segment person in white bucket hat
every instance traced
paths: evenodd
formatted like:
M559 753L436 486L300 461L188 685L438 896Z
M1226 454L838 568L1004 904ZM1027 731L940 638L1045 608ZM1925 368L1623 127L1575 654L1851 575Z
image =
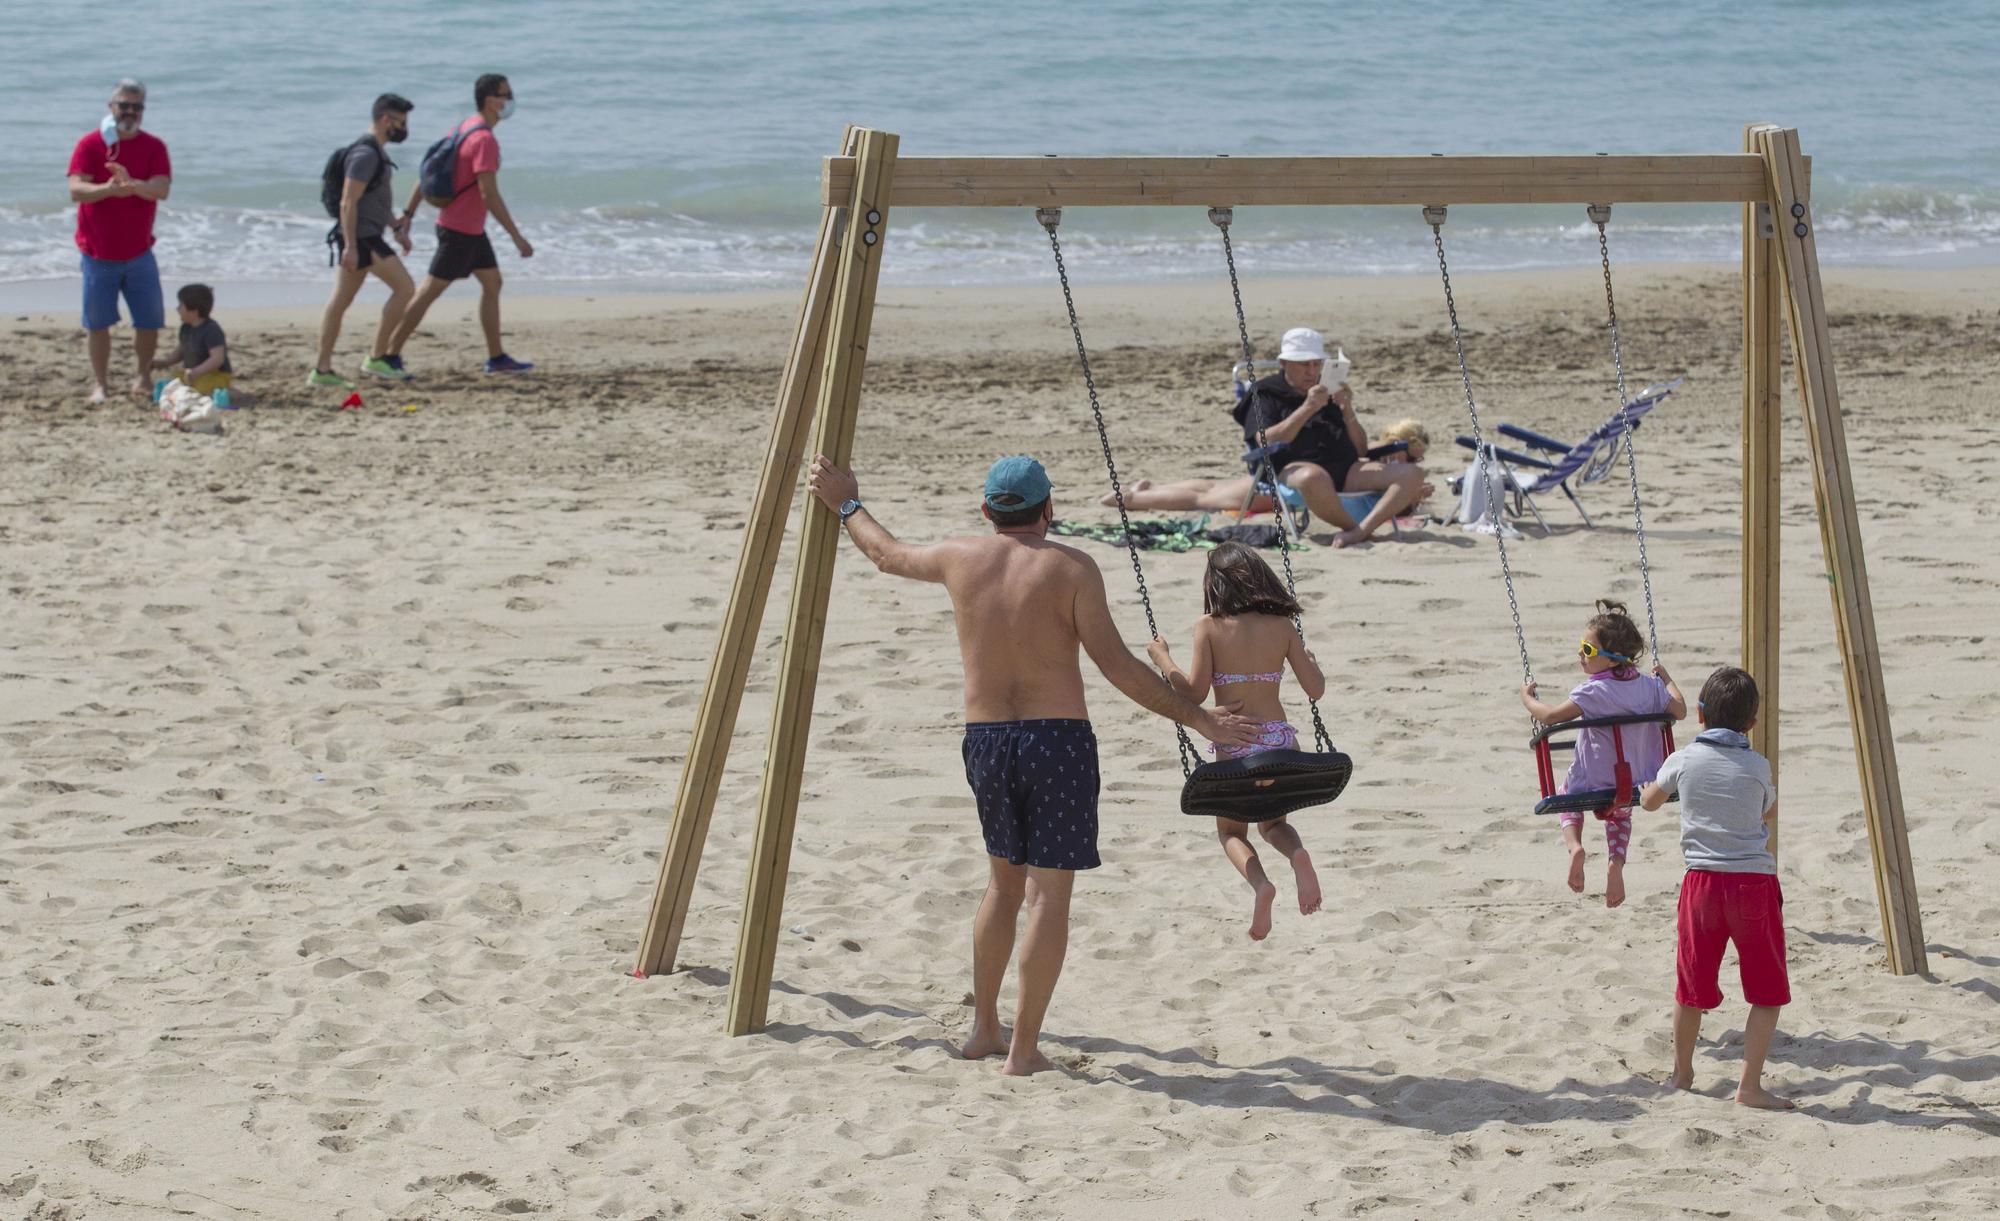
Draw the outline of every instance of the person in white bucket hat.
M1353 407L1353 391L1347 384L1330 391L1321 381L1326 355L1324 336L1310 327L1297 327L1283 333L1279 355L1282 370L1255 383L1234 411L1248 445L1283 444L1272 460L1281 480L1300 491L1315 518L1344 526L1332 541L1336 548L1361 543L1426 494L1422 468L1410 463L1386 463L1366 457L1370 445ZM1381 492L1380 498L1362 521L1355 524L1340 503L1341 492Z
M1344 384L1331 392L1320 381L1327 358L1324 335L1308 326L1285 331L1278 354L1283 370L1254 384L1233 411L1247 446L1256 447L1260 427L1269 441L1286 446L1272 458L1282 480L1300 491L1314 517L1339 528L1333 545L1346 546L1365 541L1391 519L1430 493L1422 467L1414 462L1384 462L1367 458L1367 441L1354 412L1352 389ZM1227 480L1191 479L1157 485L1141 478L1124 491L1128 509L1234 511L1251 496L1252 478L1246 475ZM1384 494L1364 520L1357 523L1340 501L1341 492L1380 491ZM1268 500L1257 498L1252 511L1269 510Z

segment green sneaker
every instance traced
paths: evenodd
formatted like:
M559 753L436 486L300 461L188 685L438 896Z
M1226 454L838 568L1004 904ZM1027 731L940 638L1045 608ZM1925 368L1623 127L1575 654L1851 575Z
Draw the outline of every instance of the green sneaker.
M361 368L363 373L379 378L398 381L411 379L412 375L389 358L379 357L368 359Z
M357 389L355 383L335 373L316 370L310 370L306 382L309 387L325 387L349 390Z

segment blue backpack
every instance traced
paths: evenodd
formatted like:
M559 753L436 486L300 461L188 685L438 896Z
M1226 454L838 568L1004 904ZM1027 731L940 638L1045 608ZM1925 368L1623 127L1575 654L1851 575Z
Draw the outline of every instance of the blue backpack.
M459 148L465 138L477 131L490 130L489 126L482 122L470 128L461 125L432 145L423 156L419 172L420 186L425 201L440 210L452 203L464 189L470 189L473 183L462 189L455 189L454 184Z

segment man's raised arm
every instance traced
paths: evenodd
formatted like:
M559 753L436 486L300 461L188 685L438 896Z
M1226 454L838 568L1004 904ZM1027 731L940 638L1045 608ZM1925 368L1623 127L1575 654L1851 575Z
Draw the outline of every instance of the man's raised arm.
M1191 728L1209 740L1226 745L1247 745L1255 739L1257 724L1228 712L1218 715L1177 693L1160 675L1130 652L1120 635L1110 613L1100 572L1095 564L1087 561L1080 565L1081 574L1074 607L1075 621L1080 642L1096 666L1118 690L1143 708Z
M859 506L858 481L852 473L837 466L823 454L815 456L809 469L808 488L829 510L838 513L842 505L852 501L856 506L846 519L847 530L855 545L885 574L941 583L946 579L946 563L950 549L948 544L917 545L900 542L864 508Z

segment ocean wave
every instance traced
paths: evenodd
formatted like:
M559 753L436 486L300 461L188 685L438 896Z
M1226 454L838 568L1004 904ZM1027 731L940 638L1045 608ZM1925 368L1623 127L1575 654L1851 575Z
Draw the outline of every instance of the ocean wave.
M706 291L796 284L804 274L814 231L805 224L749 221L739 212L640 199L564 210L518 206L517 216L537 248L533 261L506 261L510 278ZM1872 186L1829 189L1817 213L1821 258L1832 265L2000 261L2000 202L1983 193ZM1290 209L1239 212L1234 234L1239 265L1248 276L1314 273L1387 274L1427 271L1434 263L1428 232L1410 209ZM319 279L325 276L327 219L303 209L181 204L160 211L158 252L172 278L274 283ZM888 236L896 251L884 271L894 282L918 284L1019 283L1047 276L1047 246L1027 209L979 212L910 210L892 218ZM1222 260L1214 229L1193 209L1075 209L1062 230L1072 267L1086 277L1122 281L1208 277L1217 274ZM1472 271L1589 264L1597 258L1595 232L1577 208L1455 208L1449 236L1455 265ZM1728 262L1738 257L1739 224L1731 209L1634 205L1617 210L1611 228L1614 257L1635 262ZM78 274L71 208L0 208L0 282L58 281ZM427 259L433 238L420 231L416 259Z

